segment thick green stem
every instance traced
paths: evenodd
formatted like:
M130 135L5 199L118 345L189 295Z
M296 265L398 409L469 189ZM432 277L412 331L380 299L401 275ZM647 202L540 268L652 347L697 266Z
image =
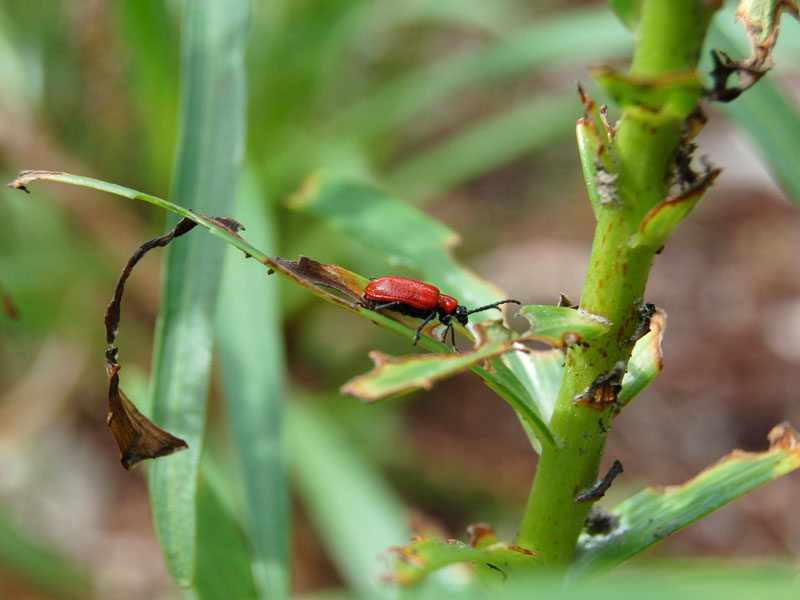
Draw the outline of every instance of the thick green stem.
M565 374L550 426L559 444L559 448L544 448L517 541L521 546L535 550L544 561L555 570L563 570L572 558L577 539L593 502L576 503L576 495L594 485L597 478L614 406L609 404L600 409L574 403L574 398L587 391L597 377L611 371L619 361L627 363L633 346L632 337L637 329L648 276L656 248L644 245L633 247L630 242L645 214L666 197L670 163L681 136L683 118L676 113L672 117L668 103L658 112L633 104L625 104L612 150L617 169L619 205L607 205L600 211L581 308L606 318L613 324L610 333L588 347L574 346L567 353ZM643 0L631 77L657 84L661 78L695 69L706 29L717 3L700 0Z

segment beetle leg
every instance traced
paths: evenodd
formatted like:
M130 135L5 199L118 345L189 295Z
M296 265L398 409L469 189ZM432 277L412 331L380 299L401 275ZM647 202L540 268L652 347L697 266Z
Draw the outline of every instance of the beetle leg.
M428 315L417 329L415 335L413 343L414 346L418 343L421 333L423 329L432 319L436 317L437 311L434 310Z

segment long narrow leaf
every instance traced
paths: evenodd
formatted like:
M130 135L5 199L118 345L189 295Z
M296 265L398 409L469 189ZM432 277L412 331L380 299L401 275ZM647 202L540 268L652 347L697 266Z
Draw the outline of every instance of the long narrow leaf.
M198 485L197 498L198 524L198 571L194 588L202 600L226 600L234 598L245 600L256 598L256 591L251 571L250 553L239 525L207 483L201 480Z
M153 392L154 419L188 442L189 450L154 463L148 472L154 523L171 572L180 585L190 585L194 577L196 552L196 504L197 474L204 429L216 306L224 249L203 236L197 236L167 252L167 264L154 361ZM249 28L250 4L245 1L198 0L184 4L182 80L178 157L175 170L172 197L176 203L212 215L229 214L245 141L245 86L243 56Z
M389 185L411 197L430 196L444 191L510 162L547 145L569 136L580 108L577 96L571 88L568 94L544 99L538 99L480 121L413 157L388 174Z
M345 131L355 129L370 134L389 131L427 107L472 86L490 83L521 74L529 74L550 68L562 68L566 64L585 61L588 55L593 60L622 55L632 48L631 37L613 14L606 8L565 12L543 19L539 19L533 24L510 33L479 48L437 61L418 70L404 75L376 89L343 114L341 125Z
M320 411L298 402L291 406L288 424L291 464L301 498L320 535L320 541L327 549L330 557L345 581L363 597L371 599L392 595L392 590L380 581L388 572L388 564L382 556L388 548L406 543L410 535L406 522L406 509L368 460L358 454L335 423Z
M283 422L284 382L284 362L276 281L268 279L261 263L243 260L239 252L229 249L222 285L217 327L220 364L234 451L243 479L246 510L245 520L253 550L253 575L261 598L281 598L288 596L289 504L285 467ZM252 172L243 179L237 198L236 218L247 224L247 234L260 248L274 248L275 238L271 218L261 200L263 196Z

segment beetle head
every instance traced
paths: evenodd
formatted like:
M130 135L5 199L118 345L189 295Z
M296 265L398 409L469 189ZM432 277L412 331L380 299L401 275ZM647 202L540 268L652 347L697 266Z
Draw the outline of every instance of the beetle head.
M468 316L470 313L465 306L461 305L457 305L452 314L452 315L461 325L466 326L468 323Z

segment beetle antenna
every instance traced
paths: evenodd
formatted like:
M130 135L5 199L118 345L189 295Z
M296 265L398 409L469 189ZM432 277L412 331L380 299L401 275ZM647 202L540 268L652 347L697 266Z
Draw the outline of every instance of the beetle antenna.
M519 305L523 304L520 301L512 299L507 299L498 302L479 307L468 311L465 315L468 315L485 310L493 308L497 308L499 311L499 305L509 303L514 303Z

